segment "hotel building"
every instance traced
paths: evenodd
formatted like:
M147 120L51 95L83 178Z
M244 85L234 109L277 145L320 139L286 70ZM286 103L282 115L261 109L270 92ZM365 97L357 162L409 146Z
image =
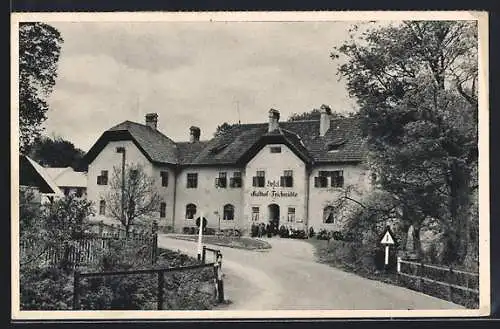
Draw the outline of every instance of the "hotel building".
M88 152L85 158L88 164L87 198L95 202L99 216L106 217L104 194L108 188L113 167L121 167L123 157L121 151L125 149L126 163L142 164L148 175L155 177L158 190L162 198L161 206L155 218L161 226L180 233L184 227L194 227L196 219L202 214L208 221L208 227L225 229L234 228L246 233L253 223L268 223L272 221L280 226L318 230L324 228L331 230L339 229L340 222L330 205L343 192L346 186L356 186L360 194L370 188L370 178L366 164L366 151L357 117L332 118L329 107L322 106L320 120L279 122L280 115L277 110L270 109L267 122L254 124L235 124L222 134L209 140L200 140L200 128L192 126L189 130L189 142L175 142L157 130L158 117L156 113L147 113L144 124L126 121L115 126L104 132Z

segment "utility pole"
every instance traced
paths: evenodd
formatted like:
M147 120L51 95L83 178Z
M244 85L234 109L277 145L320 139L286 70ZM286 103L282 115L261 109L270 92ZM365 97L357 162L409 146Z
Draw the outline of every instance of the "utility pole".
M117 153L121 153L122 155L122 167L121 174L122 178L121 191L121 213L122 223L126 224L125 221L125 213L124 211L125 207L124 202L125 204L125 168L126 154L125 147L117 147L116 150ZM125 225L126 227L127 229L127 225ZM128 235L128 230L127 233Z

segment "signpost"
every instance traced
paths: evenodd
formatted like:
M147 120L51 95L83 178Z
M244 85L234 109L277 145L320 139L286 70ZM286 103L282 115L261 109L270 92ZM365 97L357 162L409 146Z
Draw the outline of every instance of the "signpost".
M203 230L206 226L207 225L207 221L205 217L203 216L203 212L201 212L201 216L196 219L196 224L199 230L198 235L198 253L197 258L200 262L202 258L202 248L203 250L202 243L202 235Z
M386 269L389 264L389 257L390 245L394 245L395 242L389 227L388 226L380 242L382 244L385 246L385 260L384 262Z

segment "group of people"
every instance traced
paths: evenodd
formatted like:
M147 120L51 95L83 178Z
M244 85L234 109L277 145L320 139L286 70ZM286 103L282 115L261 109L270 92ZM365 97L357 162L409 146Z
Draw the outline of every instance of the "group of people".
M266 223L259 223L257 224L253 223L251 228L251 232L253 237L259 237L259 238L267 236L268 237L274 236L274 235L278 234L278 228L270 222L271 223L264 224Z

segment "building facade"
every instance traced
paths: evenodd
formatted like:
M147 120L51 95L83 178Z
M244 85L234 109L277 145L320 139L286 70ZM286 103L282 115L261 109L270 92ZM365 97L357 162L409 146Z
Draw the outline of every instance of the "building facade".
M366 164L366 152L357 117L332 118L329 107L322 106L320 120L279 122L279 112L271 108L267 122L258 124L236 124L210 140L200 140L200 129L192 126L189 131L190 142L175 142L157 130L157 113L146 114L146 123L142 124L126 121L104 132L85 156L88 166L87 197L99 206L98 216L106 217L104 195L109 187L109 178L115 167L119 167L124 160L129 164L141 164L147 174L155 178L162 202L155 218L159 225L181 233L185 227L194 227L197 218L203 215L208 221L208 226L217 229L234 228L246 233L254 222L307 230L311 226L316 231L323 228L330 230L339 229L340 221L330 204L344 192L346 187L354 187L361 194L370 189L370 176Z

